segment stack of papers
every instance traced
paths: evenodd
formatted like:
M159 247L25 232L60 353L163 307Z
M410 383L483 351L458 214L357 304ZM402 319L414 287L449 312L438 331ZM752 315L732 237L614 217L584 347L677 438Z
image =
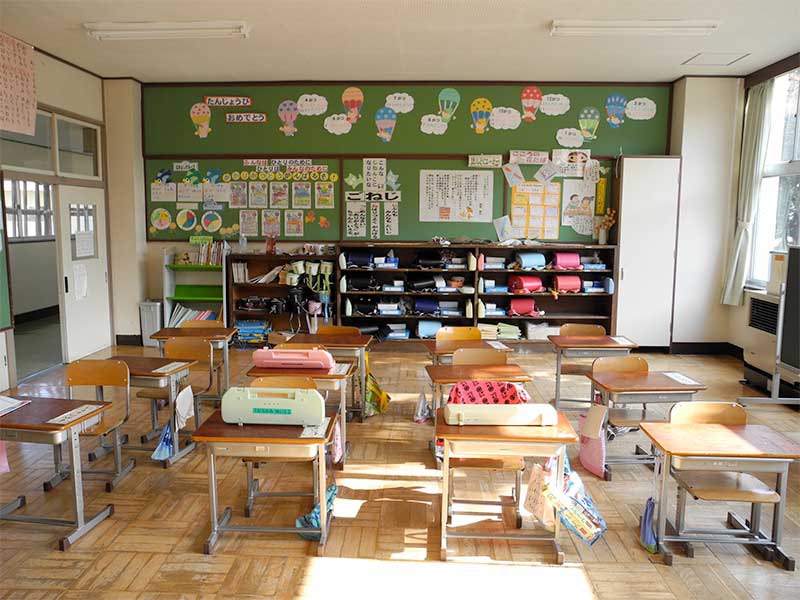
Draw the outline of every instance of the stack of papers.
M481 333L482 340L496 340L498 335L498 328L496 324L490 323L479 323L478 327Z
M521 332L520 328L514 325L505 323L499 323L497 328L498 330L498 339L519 339L521 336Z
M5 396L0 396L0 416L5 415L25 405L31 402L27 400L20 400L13 398Z

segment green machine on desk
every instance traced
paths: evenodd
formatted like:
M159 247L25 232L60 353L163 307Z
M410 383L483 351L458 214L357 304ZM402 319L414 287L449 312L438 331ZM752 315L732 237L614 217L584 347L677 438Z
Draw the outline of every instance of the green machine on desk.
M223 422L231 424L288 425L319 426L324 421L325 409L324 397L315 389L272 388L232 387L223 394L221 410Z

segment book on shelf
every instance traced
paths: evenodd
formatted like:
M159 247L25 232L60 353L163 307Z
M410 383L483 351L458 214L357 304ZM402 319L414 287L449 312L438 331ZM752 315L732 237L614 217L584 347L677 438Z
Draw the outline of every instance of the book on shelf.
M498 328L496 324L490 323L479 323L478 327L481 333L481 338L484 340L496 340L498 333Z
M203 266L218 265L222 265L225 252L228 243L224 241L215 241L208 243L203 243L196 246L192 252L177 253L174 258L174 264L190 264Z
M267 284L275 282L279 279L280 272L284 269L284 265L278 265L268 272L268 273L250 278L248 277L239 283L262 284Z
M202 310L192 309L179 303L176 303L170 316L169 323L165 326L172 328L180 327L185 321L200 320L218 321L218 313L210 310Z

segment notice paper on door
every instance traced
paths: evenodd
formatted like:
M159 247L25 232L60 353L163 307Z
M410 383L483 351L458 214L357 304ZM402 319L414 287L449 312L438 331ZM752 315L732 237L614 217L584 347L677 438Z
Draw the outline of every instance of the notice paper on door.
M82 300L86 298L88 294L88 276L86 264L73 264L73 274L74 296L75 300Z
M81 258L94 257L95 255L94 232L90 231L75 232L75 258Z

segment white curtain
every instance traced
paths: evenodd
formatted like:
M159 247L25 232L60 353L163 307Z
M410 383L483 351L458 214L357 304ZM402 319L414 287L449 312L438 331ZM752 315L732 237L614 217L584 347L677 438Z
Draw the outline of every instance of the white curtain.
M752 232L753 223L757 208L761 182L768 141L773 80L750 87L745 113L737 208L737 219L734 243L729 256L724 287L721 300L722 304L736 306L741 304L750 261Z

